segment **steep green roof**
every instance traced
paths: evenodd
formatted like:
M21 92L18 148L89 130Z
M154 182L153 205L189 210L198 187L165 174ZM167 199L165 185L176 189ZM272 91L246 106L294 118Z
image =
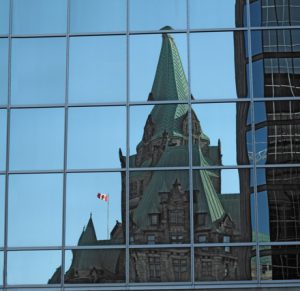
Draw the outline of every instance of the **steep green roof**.
M167 189L170 191L176 179L180 182L183 191L189 191L189 184L188 171L181 170L183 171L155 171L146 189L138 206L134 212L133 217L134 222L141 228L146 228L150 223L148 215L150 213L156 213L160 211L160 199L159 192L163 192ZM212 223L223 217L225 213L224 209L217 193L213 185L211 178L215 174L208 170L196 170L193 172L194 186L194 190L199 190L199 195L195 197L194 212L205 212L209 213ZM185 146L168 147L163 154L157 166L159 167L163 166L167 163L169 167L184 165L188 164L188 146L184 145ZM193 148L193 160L199 160L201 166L205 166L209 165L205 159L200 148L196 144Z
M156 72L154 81L151 92L151 99L155 101L172 100L180 100L184 101L188 100L189 95L189 91L188 84L183 68L179 53L173 38L169 35L164 33L162 36L163 40Z
M189 88L177 47L173 39L170 35L164 33L162 37L163 37L162 45L153 85L150 96L152 101L164 101L168 100L183 101L187 101L189 97ZM159 136L166 130L171 135L182 135L182 127L181 129L182 120L188 110L188 106L185 104L173 104L171 105L155 105L151 113L150 113L155 125L154 139ZM169 27L165 27L162 29L172 29Z

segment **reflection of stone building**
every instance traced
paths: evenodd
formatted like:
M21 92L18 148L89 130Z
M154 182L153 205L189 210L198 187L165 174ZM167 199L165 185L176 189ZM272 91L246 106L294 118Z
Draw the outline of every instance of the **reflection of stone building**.
M293 29L275 30L265 30L252 31L251 37L252 45L253 93L254 97L270 97L283 99L272 102L257 102L254 107L255 115L255 127L256 153L249 147L250 158L260 165L269 164L294 164L300 162L300 101L282 100L289 97L300 96L300 87L299 52L300 30ZM259 206L259 214L268 213L268 240L277 242L300 241L300 209L299 170L295 168L268 168L258 171L258 200L262 201L265 194L265 204ZM300 15L300 8L296 1L279 1L256 0L250 1L251 15L251 26L262 26L266 27L299 25ZM262 255L272 257L273 268L272 273L272 279L299 279L300 270L299 261L300 249L295 247L281 246L262 251ZM249 58L244 39L243 32L236 32L236 62L237 74L240 79L244 71L244 80L240 80L237 87L239 98L246 97L249 86L246 76L249 71ZM239 0L237 4L237 26L242 26L243 20L243 6L245 1ZM241 126L247 128L247 110L240 108L238 115L244 116L245 123ZM241 197L245 202L246 214L250 201ZM259 220L261 229L265 222ZM242 151L237 153L242 156ZM237 143L245 143L243 140Z
M177 48L171 35L163 34L162 46L154 82L149 98L152 101L173 101L178 103L163 105L154 105L145 125L142 140L137 146L137 154L129 157L130 167L140 169L130 172L129 213L130 244L169 244L190 242L190 182L188 170L162 170L158 171L140 170L146 167L177 167L189 165L189 107L187 103L189 96L189 89ZM239 211L239 195L233 194L221 195L221 170L193 170L193 199L195 238L195 243L212 243L234 242L240 240ZM130 279L135 282L160 281L190 281L190 248L175 248L177 247L160 249L146 248L130 248ZM106 263L107 250L90 251L74 250L71 268L66 272L66 282L71 283L93 280L116 282L121 277L119 271L124 271L124 266L116 265L124 261L124 253L111 249L112 261ZM231 280L238 279L238 255L231 247L218 247L216 248L203 248L195 251L196 278L203 280ZM192 130L192 152L193 164L204 167L221 165L221 143L211 147L209 138L204 134L197 116L191 110ZM79 245L99 245L120 243L123 238L122 225L117 225L109 241L97 241L91 218L79 241ZM122 175L122 207L123 225L125 222L125 175ZM120 151L120 159L123 168L126 160ZM114 280L110 279L112 274L116 274Z

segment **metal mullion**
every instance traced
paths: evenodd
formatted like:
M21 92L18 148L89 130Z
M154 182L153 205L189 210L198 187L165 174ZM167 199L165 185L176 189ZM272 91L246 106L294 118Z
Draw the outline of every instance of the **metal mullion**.
M256 30L287 30L296 29L300 29L300 26L294 25L290 25L292 26L268 26L254 27L250 27L250 29L251 31Z
M296 97L286 96L288 97L254 97L254 101L257 102L266 102L283 101L298 101L300 100L300 96Z
M6 164L5 187L5 204L4 217L5 215L4 222L4 243L3 266L3 286L5 291L7 284L7 261L8 255L7 251L8 245L8 208L9 186L9 163L10 149L9 151L10 145L10 119L11 111L10 107L11 103L11 74L12 52L12 39L11 35L12 31L12 20L13 0L10 0L9 5L9 24L8 47L8 81L7 110L6 145Z
M64 156L63 177L63 181L62 214L62 237L61 260L61 280L60 285L62 290L64 290L64 285L65 263L65 256L66 234L66 209L67 175L67 167L68 167L67 163L68 159L67 155L68 151L68 116L69 84L69 69L70 55L69 57L70 51L70 35L69 37L70 29L70 0L67 0L66 5L67 3L67 12L66 23L67 27L66 42L66 61L65 84L65 100L64 109L65 113L64 126Z
M121 249L125 249L126 247L126 245L122 244L124 245L93 245L75 246L69 246L67 245L63 248L66 250L99 250L116 249L120 250Z
M190 6L190 1L186 0L186 8L187 30L186 36L187 40L187 68L188 90L188 106L189 104L188 111L188 143L189 165L189 212L190 226L189 224L190 230L190 274L191 272L190 281L193 287L194 286L195 280L195 261L194 238L194 212L193 189L193 171L192 167L193 163L193 157L192 152L193 148L192 139L192 114L191 91L191 73L190 66L191 68L190 51L190 16L189 12Z
M299 162L298 164L273 164L257 165L256 169L257 168L295 168L300 167L300 166Z
M192 246L191 243L185 243L187 244L182 243L176 244L172 244L168 243L170 244L145 244L133 245L129 245L129 249L174 249L185 248L189 248Z
M130 144L130 109L129 105L130 101L130 38L129 34L130 26L130 0L126 0L126 161L125 165L126 169L125 174L125 230L125 279L126 289L129 289L130 281L130 275L129 271L130 267L130 254L129 250L130 236L129 231L130 233L130 226L129 221L130 217L129 212L130 211L129 206L129 192L130 190L129 185L130 181L129 178Z
M249 102L251 101L250 98L225 98L221 99L215 98L211 98L213 99L201 99L191 100L191 103L194 104L211 103L238 103Z
M262 246L288 246L295 245L299 246L300 245L300 241L287 241L273 242L269 241L271 242L259 242L259 245Z
M254 104L253 81L252 58L252 39L251 34L252 30L250 21L251 17L250 10L250 4L249 0L246 0L247 10L246 8L247 14L247 36L248 44L249 76L250 84L249 88L251 109L251 118L252 144L253 152L256 153L255 130L255 121ZM256 237L255 243L256 250L255 248L256 256L256 279L259 286L260 284L260 258L259 247L258 240L259 242L258 233L258 225L259 227L258 218L258 204L257 189L256 166L256 160L254 157L253 162L253 178L254 200L255 235ZM251 176L251 170L250 173ZM251 192L250 195L251 197Z

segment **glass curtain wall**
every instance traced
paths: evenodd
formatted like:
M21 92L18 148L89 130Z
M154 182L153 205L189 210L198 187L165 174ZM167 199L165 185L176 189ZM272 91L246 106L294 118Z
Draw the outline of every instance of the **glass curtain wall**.
M265 287L300 286L300 36L300 2L295 0L77 0L0 0L0 290L124 290L129 288L155 290L222 288Z

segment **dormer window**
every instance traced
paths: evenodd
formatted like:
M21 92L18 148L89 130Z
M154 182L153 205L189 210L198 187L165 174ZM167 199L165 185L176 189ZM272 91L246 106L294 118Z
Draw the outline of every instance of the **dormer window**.
M147 243L150 244L155 244L155 235L153 234L149 234L147 237Z
M204 235L199 235L198 237L199 243L206 243L206 236Z
M159 223L159 214L155 213L156 214L149 214L150 218L150 221L151 225L158 225Z
M184 224L184 211L180 209L181 210L175 210L169 211L169 222L172 224L180 225Z
M224 236L223 239L223 243L230 243L230 236ZM228 246L225 247L225 252L230 252L230 247Z

